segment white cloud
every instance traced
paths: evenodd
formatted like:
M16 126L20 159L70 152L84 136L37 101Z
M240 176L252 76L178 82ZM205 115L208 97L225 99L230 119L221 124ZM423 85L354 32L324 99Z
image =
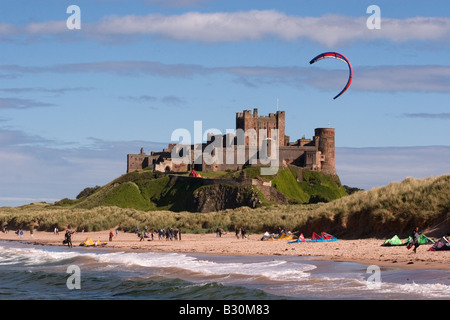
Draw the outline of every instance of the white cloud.
M274 10L250 10L252 11L207 13L191 12L178 15L166 16L158 14L152 14L144 16L129 15L120 17L116 16L110 16L93 25L92 31L101 34L117 35L132 34L151 35L178 40L207 42L211 43L220 42L259 41L267 38L274 37L287 41L296 41L302 39L308 39L326 46L330 47L355 41L361 41L377 39L384 39L395 42L410 41L446 41L450 33L450 18L420 17L401 19L383 18L381 30L369 30L366 25L367 17L351 17L335 15L327 15L319 17L306 17L290 15Z
M430 119L449 120L450 118L450 113L406 113L402 116L409 118L415 118Z
M164 77L191 78L197 76L206 76L219 73L228 74L236 77L235 79L250 87L269 84L280 84L298 87L308 85L320 89L338 88L345 84L348 74L348 68L338 60L334 69L323 69L319 64L311 66L305 61L302 66L250 66L206 67L201 65L187 64L168 64L152 61L102 61L98 62L65 64L39 67L12 65L0 65L0 70L12 78L27 74L50 73L64 74L85 73L104 73L125 76L143 76L141 75ZM450 67L445 65L425 65L415 66L411 65L381 66L372 67L368 66L357 66L353 65L354 72L351 90L365 91L404 92L450 92ZM0 99L0 108L22 108L44 106L49 104L23 99Z
M159 14L152 14L144 16L129 15L125 16L108 16L101 21L90 26L90 33L100 35L149 35L181 41L194 41L210 43L254 41L258 41L273 37L287 41L295 41L305 38L325 45L332 46L338 43L367 38L365 35L367 31L365 18L353 18L342 16L304 17L288 15L274 10L250 10L252 11L207 13L191 12L178 15L167 16Z
M355 80L351 87L357 90L382 91L399 91L424 92L428 91L439 92L449 92L450 88L449 84L450 80L450 66L426 65L421 66L391 66L369 67L361 67L356 69L354 74Z
M369 41L377 39L382 39L394 42L415 41L434 41L447 44L450 34L450 18L444 17L418 17L401 19L382 17L380 30L371 30L367 28L366 23L368 16L354 17L335 15L326 15L319 17L309 17L290 15L274 10L251 10L249 11L201 13L202 12L191 12L175 15L152 14L144 15L107 16L96 22L83 23L81 30L75 33L67 29L64 21L53 21L32 23L25 26L17 26L4 23L0 25L0 36L26 35L30 36L47 35L66 35L81 34L88 38L95 39L111 40L117 37L121 37L129 40L131 35L149 36L180 41L192 41L210 43L253 41L259 41L274 37L286 41L295 41L306 39L330 47L347 44L357 41ZM169 4L177 6L192 5L203 2L196 0L173 0ZM162 1L153 0L156 4Z
M36 101L30 100L31 99L13 98L0 98L0 110L3 109L25 109L37 107L46 107L53 106L53 104Z

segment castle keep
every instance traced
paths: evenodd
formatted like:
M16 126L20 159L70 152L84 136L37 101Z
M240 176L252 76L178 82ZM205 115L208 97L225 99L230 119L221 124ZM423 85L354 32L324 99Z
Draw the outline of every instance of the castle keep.
M307 169L334 175L336 174L335 163L335 128L316 128L312 139L302 138L290 143L290 137L285 135L285 111L280 111L264 116L259 116L256 107L253 111L249 110L236 113L236 132L245 132L242 140L238 134L216 135L208 134L208 142L195 145L182 146L175 144L169 144L167 148L157 152L152 151L150 155L146 154L142 148L139 154L127 154L127 172L138 170L153 166L155 171L168 172L186 172L192 169L199 171L214 171L239 170L248 165L257 165L268 164L259 160L258 156L261 150L254 153L253 145L266 146L265 152L272 157L276 157L280 166L293 165ZM210 153L213 161L198 156L205 152ZM174 154L180 157L187 157L187 161L181 162L173 158ZM275 149L278 155L271 154ZM272 143L277 147L273 148Z

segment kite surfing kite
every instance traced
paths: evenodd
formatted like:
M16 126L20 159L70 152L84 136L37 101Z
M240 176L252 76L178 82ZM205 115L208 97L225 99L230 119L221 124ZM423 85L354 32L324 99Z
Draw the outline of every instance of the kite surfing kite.
M314 232L313 233L311 237L311 240L306 240L303 235L303 233L299 236L297 240L293 241L289 241L288 243L293 243L312 242L324 242L333 241L337 241L339 240L335 237L325 232L323 232L319 235Z
M349 77L346 85L340 93L336 95L333 99L336 99L348 89L351 83L353 74L352 66L351 65L347 58L341 54L336 52L326 52L317 56L310 61L310 65L320 60L327 58L334 58L343 61L348 65L349 69Z

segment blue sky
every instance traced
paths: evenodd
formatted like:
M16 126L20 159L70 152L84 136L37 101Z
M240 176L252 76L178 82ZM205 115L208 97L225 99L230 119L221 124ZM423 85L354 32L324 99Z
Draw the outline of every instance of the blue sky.
M267 114L279 108L286 111L286 133L293 141L304 136L311 139L315 128L332 126L336 129L336 167L342 183L366 189L401 180L409 176L418 178L450 173L450 103L450 69L448 54L450 43L450 4L446 1L375 1L353 0L344 1L260 0L97 0L45 1L1 0L0 6L0 206L14 206L36 201L54 201L65 197L74 198L84 187L106 184L126 171L126 154L162 149L170 142L171 134L177 128L193 129L194 121L202 120L203 129L216 128L224 132L235 127L235 112L257 107L260 114ZM325 50L343 53L351 62L355 73L350 89L336 100L331 99L343 88L349 69L340 61L328 58L310 66L309 60ZM71 4L80 7L81 29L70 30L65 22L72 15L66 11ZM365 23L372 15L366 11L371 4L380 7L380 29L369 29Z

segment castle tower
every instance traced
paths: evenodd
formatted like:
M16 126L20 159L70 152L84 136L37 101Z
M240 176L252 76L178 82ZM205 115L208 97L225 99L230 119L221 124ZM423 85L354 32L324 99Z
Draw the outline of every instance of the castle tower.
M139 154L128 154L127 157L127 173L133 171L142 169L148 166L148 156L144 151L142 147Z
M321 160L321 171L326 174L330 174L334 175L336 174L335 163L335 128L315 128L315 136L319 138L319 144L318 148L322 155Z
M258 116L258 109L254 107L253 115L250 110L245 110L241 112L236 113L236 129L241 129L245 132L250 129L254 129L258 136L257 138L259 142L259 129L267 130L269 137L270 135L270 129L278 129L279 146L285 146L285 111L277 111L275 114L271 113L267 116ZM245 144L248 145L248 138L247 136Z

